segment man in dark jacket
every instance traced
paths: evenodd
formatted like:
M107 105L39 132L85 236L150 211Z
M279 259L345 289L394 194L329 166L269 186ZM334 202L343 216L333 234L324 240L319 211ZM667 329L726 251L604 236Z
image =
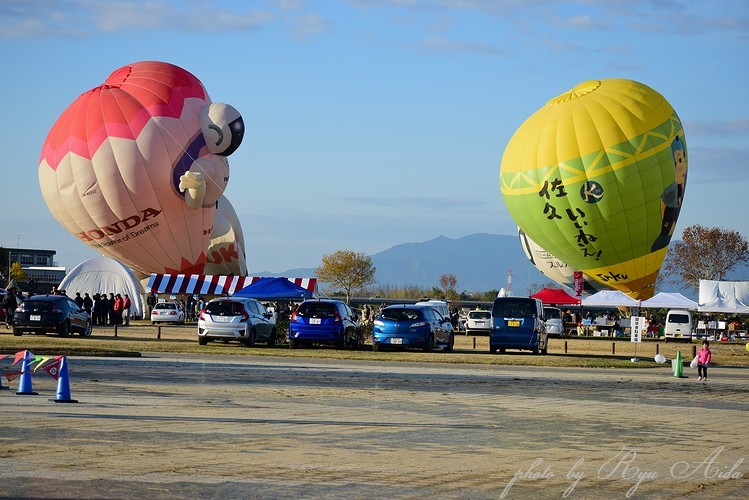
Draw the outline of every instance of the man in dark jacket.
M11 287L6 291L8 292L3 299L2 306L5 312L5 320L6 328L9 328L13 323L13 317L15 310L18 306L17 299L15 293L15 287Z

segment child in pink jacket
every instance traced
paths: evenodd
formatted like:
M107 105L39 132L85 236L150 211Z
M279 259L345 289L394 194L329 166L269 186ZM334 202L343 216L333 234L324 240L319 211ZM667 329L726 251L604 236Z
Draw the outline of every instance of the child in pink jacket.
M697 352L698 372L698 380L705 381L707 380L707 369L709 364L711 360L711 352L709 348L709 343L706 339L702 344L702 348Z

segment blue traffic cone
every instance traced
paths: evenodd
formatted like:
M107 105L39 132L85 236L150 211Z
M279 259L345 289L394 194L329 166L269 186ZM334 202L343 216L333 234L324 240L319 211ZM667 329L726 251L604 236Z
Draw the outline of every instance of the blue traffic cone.
M22 366L18 389L16 393L18 395L37 395L38 393L32 391L32 378L30 365L30 361L33 360L34 356L30 351L25 351Z
M55 403L78 403L78 401L71 398L68 376L68 371L66 357L62 357L58 374L58 383L56 393Z

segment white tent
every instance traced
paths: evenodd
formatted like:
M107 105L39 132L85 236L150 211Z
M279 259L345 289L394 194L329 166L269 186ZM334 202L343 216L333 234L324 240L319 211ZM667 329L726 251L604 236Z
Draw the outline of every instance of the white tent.
M715 312L745 314L749 314L749 282L745 281L730 281L700 280L698 306L699 312Z
M641 307L648 308L658 308L677 309L696 310L698 306L697 302L693 301L679 293L673 292L675 293L660 292L651 298L641 302Z
M72 269L63 279L57 289L65 290L67 295L73 298L78 291L83 297L86 292L91 298L96 293L111 293L123 295L127 294L130 298L132 303L131 310L131 317L143 317L144 309L142 295L145 291L139 280L131 270L116 260L103 256L87 260Z
M632 298L620 291L608 290L602 290L582 300L582 307L635 307L639 305L639 301Z

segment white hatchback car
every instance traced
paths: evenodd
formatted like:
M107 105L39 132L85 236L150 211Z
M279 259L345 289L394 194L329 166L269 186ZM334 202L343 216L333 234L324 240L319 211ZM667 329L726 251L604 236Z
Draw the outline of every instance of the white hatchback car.
M256 299L243 297L225 297L212 299L199 314L198 323L198 345L206 345L210 340L223 342L238 341L248 346L254 346L256 342L266 342L269 347L275 345L277 335L276 324L272 314Z
M176 302L158 302L153 308L151 314L151 320L152 324L159 322L170 322L180 324L184 323L185 316L183 310L181 310Z
M560 309L555 307L544 306L544 317L548 336L556 336L560 337L564 336L564 331L562 313Z
M487 310L472 310L468 312L466 324L466 334L471 335L478 333L489 333L491 329L491 312Z

